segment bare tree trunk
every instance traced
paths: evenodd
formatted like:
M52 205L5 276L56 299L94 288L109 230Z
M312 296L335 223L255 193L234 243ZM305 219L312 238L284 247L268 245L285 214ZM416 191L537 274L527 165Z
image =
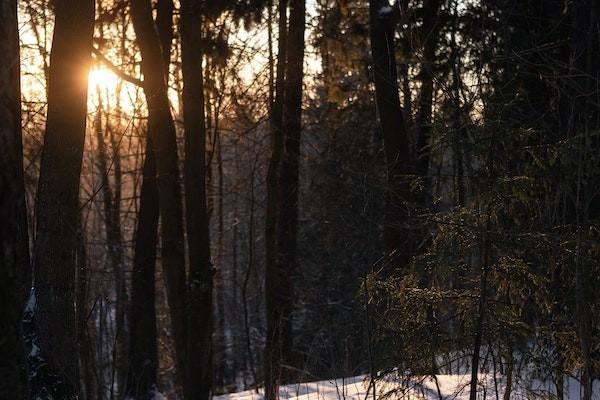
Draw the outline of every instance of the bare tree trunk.
M278 29L279 34L274 103L270 104L270 119L271 153L267 175L267 199L265 227L265 297L267 328L266 340L264 354L264 365L263 369L265 384L265 399L270 400L276 400L278 392L278 382L280 374L281 354L281 312L276 294L280 283L280 275L278 270L277 243L277 220L279 207L277 192L277 185L283 149L282 117L283 113L285 70L287 54L287 0L280 0L278 7L279 20Z
M158 238L159 201L156 179L156 166L151 144L147 141L143 172L143 179L140 197L140 204L136 234L132 275L131 302L129 325L130 342L129 351L129 370L127 382L126 396L136 399L145 400L156 386L158 360L156 339L157 339L155 300L155 269Z
M109 259L114 278L115 302L115 358L113 362L115 366L117 388L122 388L122 384L126 370L126 347L127 339L125 335L125 323L126 293L124 267L124 259L122 237L120 222L120 197L115 196L120 193L120 178L115 170L115 192L111 188L108 154L104 137L104 129L108 130L108 122L104 127L102 123L104 113L101 93L98 87L97 91L99 102L94 122L94 128L98 149L98 166L101 178L101 186L103 202L103 217L106 234L106 240ZM118 165L117 161L113 160L113 165Z
M507 364L508 362L506 374L507 378L505 389L503 396L503 400L510 400L512 391L513 381L514 360L512 352L512 348L509 346L508 351L509 349L509 354L507 354Z
M144 400L150 397L157 388L158 377L157 372L158 368L155 279L158 238L159 210L159 197L156 177L157 173L156 162L149 137L147 135L145 150L137 225L136 231L131 290L131 301L129 321L129 367L125 390L126 396L136 399ZM157 4L156 24L160 39L164 69L168 72L173 34L173 4L171 0L160 0Z
M408 214L405 203L407 200L408 186L402 175L408 174L408 141L406 128L399 97L395 56L394 35L394 15L397 11L390 7L387 0L369 0L370 35L376 103L383 136L387 168L389 190L390 194L387 200L387 222L384 233L387 250L391 252L396 250L399 265L405 265L410 258L411 248L405 226L407 222Z
M151 2L147 0L131 0L132 21L142 56L141 68L144 75L144 91L148 107L148 137L152 146L157 168L157 182L161 223L162 255L162 263L165 276L165 282L171 318L172 330L176 351L176 365L180 382L184 381L186 347L186 304L187 292L186 288L183 220L183 215L175 127L170 111L163 54L160 40L152 16Z
M91 55L94 18L94 0L69 1L57 0L55 4L55 27L50 62L47 121L42 156L36 208L37 226L35 249L35 282L38 299L36 317L42 354L53 370L62 377L72 393L62 393L63 398L67 398L76 392L78 377L78 362L76 338L75 298L76 258L78 243L79 185L87 116L87 78Z
M244 328L246 353L246 357L248 364L247 368L250 369L253 381L252 385L258 393L257 378L251 340L250 329L250 320L247 294L250 278L254 263L255 237L254 219L255 209L255 186L256 158L252 170L250 182L251 187L250 190L249 219L248 228L248 263L241 289L242 292Z
M230 378L226 376L227 370L226 338L225 329L225 296L224 271L224 192L223 181L224 177L222 153L222 140L217 131L214 136L217 137L216 147L218 180L217 197L217 236L217 263L219 270L215 278L215 285L217 309L215 314L217 319L216 338L214 346L215 382L215 388L222 389L226 383L230 381Z
M22 159L20 75L20 59L16 0L0 0L0 51L4 58L0 65L0 219L0 305L0 370L0 398L26 399L28 394L27 375L21 321L24 304L30 284L29 250Z
M593 323L589 305L593 303L593 290L590 286L592 281L592 268L585 256L589 227L589 212L593 209L586 205L592 203L594 194L585 183L594 164L590 149L597 153L598 149L597 140L590 138L591 133L599 128L597 103L598 89L597 83L600 75L600 54L598 32L600 6L594 0L584 0L572 3L572 13L570 65L573 82L571 89L571 101L572 111L570 119L570 136L578 140L578 168L576 176L575 205L575 215L577 234L575 284L576 324L582 358L581 384L583 388L583 400L591 400L594 375L592 353L592 342Z
M429 146L431 130L434 86L434 81L433 64L438 41L438 36L440 25L437 20L441 0L425 0L423 6L423 24L421 28L421 45L423 49L423 58L418 78L421 83L417 117L418 137L418 162L419 168L418 172L426 183L430 157L430 151ZM425 185L425 194L427 190L427 185Z
M171 51L174 34L174 26L173 21L174 5L173 0L158 0L156 7L156 25L161 45L162 56L166 80L168 84Z
M202 70L201 17L200 2L192 0L181 0L181 37L183 86L183 104L185 139L185 151L184 172L186 217L189 257L189 300L187 312L188 322L188 353L185 395L186 399L206 400L210 397L212 370L212 345L211 341L212 329L212 295L213 271L210 259L209 221L207 209L206 188L206 135L204 105L204 86Z
M489 270L489 261L491 245L490 240L490 209L488 204L488 213L485 225L485 230L482 234L484 238L483 249L483 263L480 274L479 297L477 312L474 318L474 341L471 365L470 400L477 400L477 390L480 358L480 354L483 338L483 326L486 315L487 305L487 282Z
M298 196L299 186L299 165L300 151L303 71L305 19L306 9L305 0L291 0L290 5L290 13L287 40L287 53L285 79L283 115L283 125L284 145L278 182L279 196L279 213L277 221L277 250L279 281L277 297L278 303L281 310L281 360L287 368L283 370L282 381L287 382L292 379L292 369L288 368L294 366L292 321L294 302L294 289L293 282L297 267Z
M79 247L77 257L78 265L77 270L76 307L77 329L77 338L79 357L79 367L81 372L80 385L80 394L83 398L92 400L97 398L97 387L98 383L93 374L94 369L90 337L87 323L90 311L87 305L88 298L89 278L85 238L85 228L80 210L78 223Z
M465 206L465 186L464 169L463 142L467 133L463 116L463 112L461 108L461 95L463 84L459 66L460 60L458 52L456 33L457 27L453 26L451 34L450 49L450 62L452 77L452 83L451 88L453 109L452 114L452 126L454 131L452 137L452 146L455 176L454 181L454 201L457 206ZM457 15L456 2L453 4L454 10L454 14Z

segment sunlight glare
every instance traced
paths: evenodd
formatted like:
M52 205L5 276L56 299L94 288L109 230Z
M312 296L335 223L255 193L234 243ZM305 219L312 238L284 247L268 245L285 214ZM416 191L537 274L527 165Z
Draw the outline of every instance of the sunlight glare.
M115 89L118 81L118 77L111 71L105 68L93 68L89 73L89 85L90 89L95 90L98 88L101 90L107 90Z

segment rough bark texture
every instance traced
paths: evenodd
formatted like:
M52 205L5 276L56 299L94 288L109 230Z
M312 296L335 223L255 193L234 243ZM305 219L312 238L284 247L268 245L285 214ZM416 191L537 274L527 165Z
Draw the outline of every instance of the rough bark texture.
M78 362L76 338L75 297L76 257L78 245L79 183L86 126L88 72L91 55L94 18L94 0L67 1L57 0L55 4L55 26L50 61L47 122L42 155L36 208L37 226L35 249L35 282L38 299L36 317L42 354L53 370L63 378L74 391L77 386L77 366Z
M301 118L305 21L305 0L291 0L290 5L290 13L287 40L287 50L283 114L283 129L284 143L282 160L278 179L279 213L277 220L277 267L279 275L279 285L277 289L277 302L281 310L280 322L281 326L281 360L285 367L294 367L292 320L294 300L294 289L293 282L297 267L298 196L299 182L299 166L301 127ZM282 380L287 383L292 377L291 369L287 368L282 371Z
M408 235L406 228L408 213L406 204L408 191L408 186L404 177L408 172L408 145L407 132L399 97L394 42L394 12L386 0L369 0L370 35L376 103L383 136L389 187L389 195L387 201L387 223L385 229L385 240L388 251L397 251L398 265L405 265L410 256L411 247L408 242Z
M144 91L148 107L148 135L157 164L157 183L159 198L159 206L161 221L162 261L172 326L172 331L176 349L176 363L179 379L183 380L183 374L185 370L186 338L185 319L186 291L182 202L178 166L175 126L170 111L165 70L160 40L152 16L151 2L147 0L131 0L132 20L142 58L141 68L144 75Z
M212 288L213 274L210 259L209 221L207 212L205 138L206 134L204 108L204 87L202 70L201 13L201 2L193 0L182 0L180 25L183 84L183 104L185 149L184 172L186 221L189 257L188 300L187 318L188 330L186 383L184 387L186 399L206 400L210 397L212 354L211 344L212 326Z
M287 46L287 0L280 0L278 7L279 20L278 29L279 34L275 89L275 98L273 104L270 104L271 110L270 120L271 152L267 175L267 200L265 230L265 298L267 325L267 332L264 356L265 396L267 400L274 400L277 396L281 354L280 342L281 330L281 312L277 299L276 292L280 285L280 278L277 267L277 216L278 212L277 183L283 150L283 144L282 123Z
M27 398L27 379L24 346L22 338L21 321L23 306L30 280L29 255L22 161L19 45L16 0L0 0L0 53L4 55L0 67L0 222L0 252L0 316L0 398L23 399Z

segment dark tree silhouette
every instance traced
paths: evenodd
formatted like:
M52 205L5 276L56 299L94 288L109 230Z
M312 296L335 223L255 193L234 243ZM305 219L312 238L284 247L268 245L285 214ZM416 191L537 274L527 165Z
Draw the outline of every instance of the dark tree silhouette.
M77 388L78 362L76 338L75 289L78 245L79 184L86 126L87 110L88 73L91 57L95 5L94 0L71 1L57 0L55 4L55 20L49 71L47 121L40 170L36 208L37 217L34 258L37 301L36 318L42 355L53 371L61 377L74 394Z
M184 172L186 219L189 259L188 296L187 321L188 321L186 380L185 390L187 399L208 400L210 396L212 373L212 350L211 341L213 320L212 313L213 273L210 256L209 222L207 208L206 179L207 175L206 160L206 133L204 107L204 86L202 68L203 55L201 2L194 0L182 0L181 5L180 21L182 70L183 80L183 108L185 149Z
M28 391L24 346L22 337L21 322L24 303L30 284L30 274L28 240L22 158L20 68L20 57L16 0L1 0L0 5L0 51L4 58L0 65L0 222L0 277L0 304L2 304L0 315L0 398L27 399Z

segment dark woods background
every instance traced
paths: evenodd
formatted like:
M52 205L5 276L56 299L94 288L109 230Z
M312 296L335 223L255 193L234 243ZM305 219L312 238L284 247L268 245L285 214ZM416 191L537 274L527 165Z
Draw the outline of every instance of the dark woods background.
M551 383L560 399L568 375L582 381L582 398L591 399L592 382L600 376L599 294L600 126L598 79L600 71L600 8L593 0L414 0L390 4L386 0L228 1L0 0L0 162L1 263L0 398L149 399L159 391L169 398L206 399L212 394L265 387L268 400L275 400L278 384L366 374L375 377L391 374L400 381L444 374L471 374L470 396L477 398L477 371L491 372L504 382L504 392L494 394L508 400L514 387L538 379Z

